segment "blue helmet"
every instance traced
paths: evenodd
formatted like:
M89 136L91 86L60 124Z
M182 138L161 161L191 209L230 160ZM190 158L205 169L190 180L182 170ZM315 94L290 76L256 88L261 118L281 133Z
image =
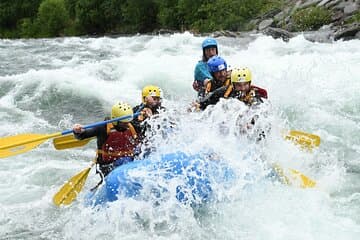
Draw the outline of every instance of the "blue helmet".
M227 65L225 60L222 58L218 56L214 56L210 58L207 63L209 70L210 73L218 72L224 70L224 69L226 70L227 69Z
M205 48L214 47L217 49L218 43L217 45L217 41L213 38L209 37L210 38L207 38L203 41L202 46L203 51Z

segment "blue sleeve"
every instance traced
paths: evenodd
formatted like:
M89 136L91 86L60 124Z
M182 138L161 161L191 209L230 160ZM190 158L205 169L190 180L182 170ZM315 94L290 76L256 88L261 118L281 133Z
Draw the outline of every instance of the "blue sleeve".
M202 82L206 79L212 79L212 77L208 69L207 63L202 61L199 61L196 66L194 72L194 80Z

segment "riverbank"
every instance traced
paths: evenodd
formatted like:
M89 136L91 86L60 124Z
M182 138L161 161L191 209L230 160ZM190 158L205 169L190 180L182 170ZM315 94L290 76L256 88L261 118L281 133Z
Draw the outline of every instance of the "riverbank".
M274 39L280 38L286 41L302 33L306 39L313 42L330 42L340 40L360 39L360 14L359 10L360 4L360 0L288 0L283 3L282 8L275 8L261 16L250 21L249 25L252 25L251 31L245 32L237 32L225 30L206 34L200 34L197 32L191 32L197 35L210 35L214 37L218 37L222 36L229 37L239 37L252 34L261 33L272 36ZM163 29L152 32L156 34L174 33L174 31Z
M235 37L256 33L261 33L282 39L286 41L300 33L304 35L307 40L319 42L330 42L338 40L360 39L360 0L254 0L232 1L227 0L209 1L196 1L186 0L182 1L150 0L145 3L133 1L129 5L127 1L111 0L99 0L100 6L89 0L32 0L31 4L11 2L0 3L0 38L8 39L29 38L44 38L82 36L88 37L117 36L131 36L139 34L168 34L187 31L197 35L205 35Z
M311 41L324 42L340 40L360 39L360 14L359 10L360 0L297 0L296 1L290 0L282 10L270 12L268 14L256 19L252 20L257 26L256 30L272 36L276 38L280 37L286 40L299 34L299 31L304 34L305 38ZM312 24L315 28L320 23L320 28L315 31L303 31Z

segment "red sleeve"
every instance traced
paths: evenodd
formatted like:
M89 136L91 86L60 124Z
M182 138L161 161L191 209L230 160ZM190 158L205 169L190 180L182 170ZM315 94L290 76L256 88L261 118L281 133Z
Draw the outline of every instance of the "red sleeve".
M260 97L267 99L268 97L267 92L268 91L264 89L256 86L251 86L255 89L257 89L255 90L259 93Z

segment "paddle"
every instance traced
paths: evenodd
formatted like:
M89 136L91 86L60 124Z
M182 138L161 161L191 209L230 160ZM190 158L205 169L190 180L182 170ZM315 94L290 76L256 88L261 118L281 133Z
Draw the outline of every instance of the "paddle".
M315 187L316 183L316 182L298 171L293 169L288 169L288 171L291 175L289 178L285 173L284 169L280 166L278 164L274 164L273 167L274 169L281 179L283 183L290 185L294 185L299 186L303 188L311 188Z
M64 136L56 138L53 139L53 144L55 148L55 149L60 150L72 148L85 146L87 143L93 139L97 139L94 137L81 140L75 138L74 135L67 135L65 136Z
M286 140L290 140L296 144L300 145L300 146L309 150L314 149L312 148L317 147L320 145L320 141L321 141L319 136L314 134L307 133L295 130L290 130L290 131L283 135Z
M320 145L320 137L316 135L300 131L294 130L289 130L284 137L286 140L290 140L296 144L304 148L311 149ZM55 138L54 137L53 144L55 148L55 149L60 150L84 146L91 140L95 138L92 138L80 140L76 139L73 135L66 135L68 136L63 136Z
M64 205L68 205L72 203L76 198L82 189L85 183L89 173L92 167L95 163L95 160L91 165L91 166L85 169L74 176L67 182L63 185L61 189L54 195L53 200L54 204L57 206Z
M94 137L80 140L75 138L74 135L66 135L68 136L64 136L58 137L53 139L53 144L56 150L62 150L72 148L85 146L90 141L96 138ZM139 115L140 114L143 107L141 107L133 116L135 117Z
M219 88L218 88L213 91L208 93L207 95L203 97L199 97L199 102L202 103L208 100L215 94L217 94L221 92L222 91L226 90L228 86L223 86Z
M36 147L45 141L49 139L72 133L74 131L71 129L51 134L21 134L14 136L0 138L0 158L4 158L12 156L26 152ZM104 121L99 122L84 126L83 129L91 128L107 124L108 123L119 121L129 118L135 117L140 113L135 113L137 114L129 115L125 116Z
M290 177L286 176L284 169L277 164L274 164L273 166L275 170L285 184L291 185L295 185L299 186L303 188L311 188L316 186L316 182L305 175L296 170L292 169L288 169L287 171L290 175ZM287 140L289 140L305 149L310 150L320 145L320 137L314 134L307 133L295 130L291 130L285 134L284 137Z

